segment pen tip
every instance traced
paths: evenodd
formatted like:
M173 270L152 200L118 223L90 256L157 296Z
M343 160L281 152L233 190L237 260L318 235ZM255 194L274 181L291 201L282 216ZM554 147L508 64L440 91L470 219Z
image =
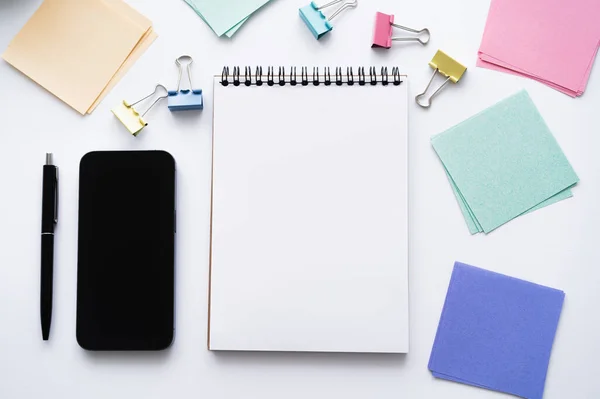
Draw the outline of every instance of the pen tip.
M46 153L46 165L52 165L52 153Z

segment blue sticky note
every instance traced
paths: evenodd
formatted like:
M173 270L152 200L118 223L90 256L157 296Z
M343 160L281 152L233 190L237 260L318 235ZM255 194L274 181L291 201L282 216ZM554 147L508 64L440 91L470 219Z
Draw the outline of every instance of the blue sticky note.
M502 392L530 399L542 399L550 356L565 296L564 292L479 268L456 262L452 275L430 358L428 368L435 377Z
M334 28L322 12L318 8L314 2L311 2L311 4L299 9L300 16L316 39L320 39L324 35L329 32Z

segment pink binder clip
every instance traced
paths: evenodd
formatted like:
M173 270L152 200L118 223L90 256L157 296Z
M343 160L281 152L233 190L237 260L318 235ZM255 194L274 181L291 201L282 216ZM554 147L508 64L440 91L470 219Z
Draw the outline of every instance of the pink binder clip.
M418 41L420 44L425 45L429 42L430 36L430 31L426 28L418 30L395 24L394 23L394 16L378 12L376 14L374 34L372 47L374 47L390 49L393 41ZM394 27L419 35L415 37L392 37ZM420 38L421 35L426 35L425 39Z

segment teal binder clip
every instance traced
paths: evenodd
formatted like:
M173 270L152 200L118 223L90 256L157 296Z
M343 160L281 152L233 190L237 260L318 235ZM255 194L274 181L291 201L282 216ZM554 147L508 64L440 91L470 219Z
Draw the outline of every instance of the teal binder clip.
M332 30L333 26L330 21L346 9L357 7L358 0L335 0L322 6L317 6L314 1L308 5L299 9L301 19L305 22L310 31L317 40ZM326 17L321 10L323 9L342 2L344 3L329 17Z
M177 89L176 91L168 91L168 107L170 111L199 110L203 110L203 98L201 89L193 89L191 75L191 65L193 62L192 56L183 55L176 59L176 64L179 69L179 75ZM189 89L181 89L181 83L183 72L183 68L180 61L185 58L189 59L189 63L187 65L187 72L189 83Z

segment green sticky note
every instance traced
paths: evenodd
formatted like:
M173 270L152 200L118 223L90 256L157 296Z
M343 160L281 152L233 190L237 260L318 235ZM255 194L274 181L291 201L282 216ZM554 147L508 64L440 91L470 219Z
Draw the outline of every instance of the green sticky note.
M446 172L447 176L452 188L464 218L466 222L470 233L473 234L479 233L483 231L481 227L472 213L471 209L469 208L457 187L447 171Z
M578 182L578 178L526 91L521 91L454 127L432 138L432 144L446 171L470 231L474 234L480 231L487 233L520 215L551 204L571 196L570 188Z
M271 0L185 0L202 18L218 36L227 35L231 37L246 19Z
M231 38L241 27L248 19L249 18L246 18L239 23L226 32L225 35L229 38Z
M227 37L231 38L248 19L248 17L247 17L240 22L225 33ZM206 20L202 14L196 7L192 0L184 0L196 13L210 28L214 30L211 26Z
M483 231L477 220L474 216L471 210L466 203L448 172L446 170L446 173L462 213L470 233L473 234L479 233ZM572 197L572 193L570 188L568 188L542 202L529 210L524 213L526 214L555 203Z

